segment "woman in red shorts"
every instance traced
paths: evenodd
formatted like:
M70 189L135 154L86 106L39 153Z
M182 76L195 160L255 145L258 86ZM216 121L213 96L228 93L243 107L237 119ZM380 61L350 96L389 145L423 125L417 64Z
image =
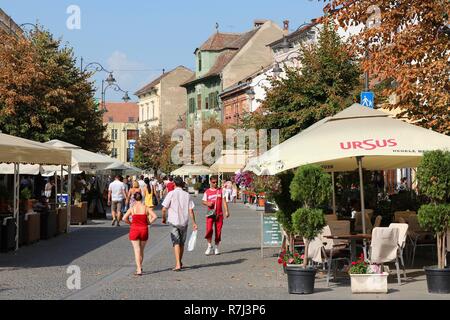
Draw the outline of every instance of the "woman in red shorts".
M134 199L136 204L130 209L128 211L123 219L127 224L131 225L130 231L129 238L132 244L134 250L137 269L135 276L142 276L142 265L144 257L144 250L149 237L148 232L148 226L152 224L158 219L152 208L146 207L142 202L142 194L138 192L134 194ZM130 222L130 217L133 219Z

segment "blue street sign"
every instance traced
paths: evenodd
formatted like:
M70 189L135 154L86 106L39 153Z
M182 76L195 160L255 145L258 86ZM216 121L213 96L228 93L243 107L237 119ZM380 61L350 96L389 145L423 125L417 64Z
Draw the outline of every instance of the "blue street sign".
M374 108L375 99L375 95L374 92L362 92L361 95L361 105L365 107Z
M129 162L134 162L135 152L135 150L136 140L129 140L128 143L129 146L128 151L129 151L128 158Z

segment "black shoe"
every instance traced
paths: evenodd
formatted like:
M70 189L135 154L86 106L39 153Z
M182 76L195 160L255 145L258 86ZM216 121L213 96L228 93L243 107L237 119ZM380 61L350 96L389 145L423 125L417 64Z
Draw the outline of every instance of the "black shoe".
M116 222L116 219L114 219L112 223L112 226L114 226Z
M120 222L117 222L117 227L121 227Z

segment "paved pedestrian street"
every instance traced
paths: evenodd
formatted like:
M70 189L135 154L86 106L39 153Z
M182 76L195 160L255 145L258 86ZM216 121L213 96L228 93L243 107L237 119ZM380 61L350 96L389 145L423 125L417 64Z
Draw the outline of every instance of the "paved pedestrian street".
M276 300L309 299L313 300L340 299L449 299L448 295L431 295L427 293L425 277L421 270L408 270L408 281L399 288L394 273L390 278L389 295L351 295L348 278L342 274L337 283L331 283L330 288L326 288L326 277L321 273L316 280L315 293L307 296L293 295L288 294L286 277L275 256L277 249L265 249L265 259L260 258L260 214L242 204L230 204L232 217L225 224L221 249L222 254L218 256L205 256L206 242L203 237L205 230L203 212L200 207L200 198L195 198L197 221L199 225L199 238L194 252L186 252L184 262L185 270L181 272L173 272L174 262L169 234L169 227L161 224L160 220L150 229L150 241L147 247L142 277L132 276L135 270L133 253L128 238L129 226L113 227L109 221L90 221L87 226L72 226L72 233L22 248L16 253L0 254L0 299L45 299L106 300L113 299L126 300L133 299L157 300L178 299L201 300ZM67 273L67 268L72 265L79 266L81 271L81 290L68 290L67 281L71 274ZM158 210L159 218L162 213Z

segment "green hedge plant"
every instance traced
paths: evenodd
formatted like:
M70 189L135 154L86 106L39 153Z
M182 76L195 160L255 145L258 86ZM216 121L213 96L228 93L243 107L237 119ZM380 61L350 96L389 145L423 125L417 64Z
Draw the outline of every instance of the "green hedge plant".
M441 270L445 268L446 246L446 234L450 225L450 206L448 202L450 198L450 151L433 151L425 153L418 168L417 177L419 184L419 191L431 199L431 203L423 206L419 209L418 218L421 227L434 233L437 240L438 266Z
M304 207L299 209L292 215L292 223L294 231L305 239L305 258L302 266L306 268L308 262L308 252L310 242L321 233L326 224L323 210L317 208L328 202L332 189L331 178L320 166L314 165L306 165L298 169L290 186L291 196L293 200L301 202Z

